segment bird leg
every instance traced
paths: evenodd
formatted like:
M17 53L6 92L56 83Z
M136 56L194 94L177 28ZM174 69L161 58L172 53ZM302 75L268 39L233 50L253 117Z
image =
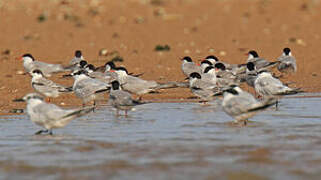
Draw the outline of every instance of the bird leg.
M48 134L51 135L53 135L52 129L50 129ZM47 129L47 131L48 131L48 130Z
M127 118L128 117L127 110L125 110L125 117Z
M93 112L95 112L96 105L96 101L94 99L93 107L94 105Z
M246 126L248 121L247 118L245 121L244 119L244 124L242 125Z
M276 102L276 112L278 109L278 99Z

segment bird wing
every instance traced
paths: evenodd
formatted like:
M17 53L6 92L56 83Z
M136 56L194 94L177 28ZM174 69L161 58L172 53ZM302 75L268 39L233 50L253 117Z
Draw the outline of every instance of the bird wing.
M229 100L224 102L224 106L223 107L224 111L225 111L229 114L233 116L241 114L247 112L248 108L251 107L253 102L249 101L249 99L245 96L235 96L229 99Z
M110 98L113 100L115 104L122 106L131 106L135 105L130 94L127 92L120 90L115 90L117 91L112 91L110 94Z
M79 96L83 97L91 95L95 93L104 92L102 91L107 91L110 87L108 84L95 79L85 79L76 83L74 87L73 88L74 92Z

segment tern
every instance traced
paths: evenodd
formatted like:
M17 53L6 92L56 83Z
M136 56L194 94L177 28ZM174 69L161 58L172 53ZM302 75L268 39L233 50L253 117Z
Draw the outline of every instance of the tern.
M83 107L87 102L92 101L94 101L94 107L96 104L96 100L101 99L104 93L110 90L110 84L108 84L96 79L94 79L88 76L86 71L82 70L72 74L75 80L73 86L73 90L76 96L83 100Z
M200 98L201 98L202 102L205 102L213 100L215 97L221 93L220 89L215 83L211 83L207 81L202 80L202 76L199 73L195 72L193 73L191 73L189 79L190 89L192 93Z
M41 71L37 69L36 69L32 71L31 76L32 74L31 84L35 91L47 97L49 97L49 103L50 101L50 97L56 98L57 97L63 92L71 92L72 90L72 88L70 87L68 88L58 84L48 79L46 79Z
M125 115L127 118L127 111L131 110L134 106L143 104L145 104L139 101L133 100L131 94L125 91L121 90L120 83L116 80L112 82L111 83L112 86L109 97L109 102L112 107L116 108L117 112L117 117L119 114L119 110L121 110L125 111Z
M51 135L53 134L52 130L56 128L61 128L67 125L71 120L84 115L92 111L93 111L93 107L90 107L78 109L65 109L61 108L58 106L44 102L42 96L36 93L30 93L26 95L21 99L16 99L13 101L26 101L27 103L26 111L31 121L37 125L42 127L46 129L38 131L34 134L39 135L37 134L47 133Z
M264 71L260 71L257 77L254 82L254 86L255 90L258 94L264 98L273 97L279 97L285 95L289 95L296 94L304 91L299 90L301 89L299 88L291 88L285 85L278 79L273 77L271 73ZM278 105L278 101L276 104L276 108Z
M69 71L70 71L70 69L66 67L64 67L60 64L51 64L35 60L33 56L30 54L24 54L21 58L22 62L23 60L23 65L25 70L27 73L31 73L33 70L37 69L41 70L44 75L44 76L49 77L54 73Z
M279 63L277 62L270 62L263 58L259 57L258 53L256 51L252 50L247 53L248 56L247 63L250 62L254 63L255 66L257 70L266 69L268 69L274 67Z
M294 56L292 54L290 48L284 48L283 51L282 55L278 58L279 63L280 62L277 68L280 72L294 72L294 74L297 70L296 60Z
M267 108L275 104L276 100L272 98L267 99L264 101L259 101L254 98L251 94L243 90L237 86L234 86L230 88L225 90L224 89L222 105L223 109L228 115L232 116L235 120L234 122L237 123L243 122L244 125L246 125L249 118L253 116L258 112Z
M202 72L202 68L194 63L190 57L189 56L185 56L187 57L182 58L182 64L181 68L186 77L189 77L191 73L196 72L201 74Z

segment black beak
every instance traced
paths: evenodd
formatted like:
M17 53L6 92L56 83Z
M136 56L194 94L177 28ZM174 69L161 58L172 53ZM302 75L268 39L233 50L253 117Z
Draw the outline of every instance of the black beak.
M14 102L22 102L26 101L21 98L12 100Z
M183 80L189 80L191 78L187 77Z

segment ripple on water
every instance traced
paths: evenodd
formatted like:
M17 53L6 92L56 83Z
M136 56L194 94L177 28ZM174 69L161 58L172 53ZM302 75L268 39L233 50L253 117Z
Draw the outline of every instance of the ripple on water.
M229 179L315 179L320 177L321 167L321 134L320 97L302 98L282 98L278 111L273 108L258 114L251 119L245 128L232 123L233 119L224 113L219 105L219 101L213 103L209 106L202 106L196 103L157 103L147 104L137 107L135 111L129 113L129 118L122 117L115 117L115 112L109 107L101 107L94 113L73 121L63 129L54 130L54 136L36 136L32 134L41 128L32 124L25 115L4 116L0 118L0 129L1 133L0 142L0 179L13 176L17 179L26 178L34 179L40 176L47 176L47 179L72 178L88 177L88 179L102 179L107 176L116 179L200 179L225 177Z

